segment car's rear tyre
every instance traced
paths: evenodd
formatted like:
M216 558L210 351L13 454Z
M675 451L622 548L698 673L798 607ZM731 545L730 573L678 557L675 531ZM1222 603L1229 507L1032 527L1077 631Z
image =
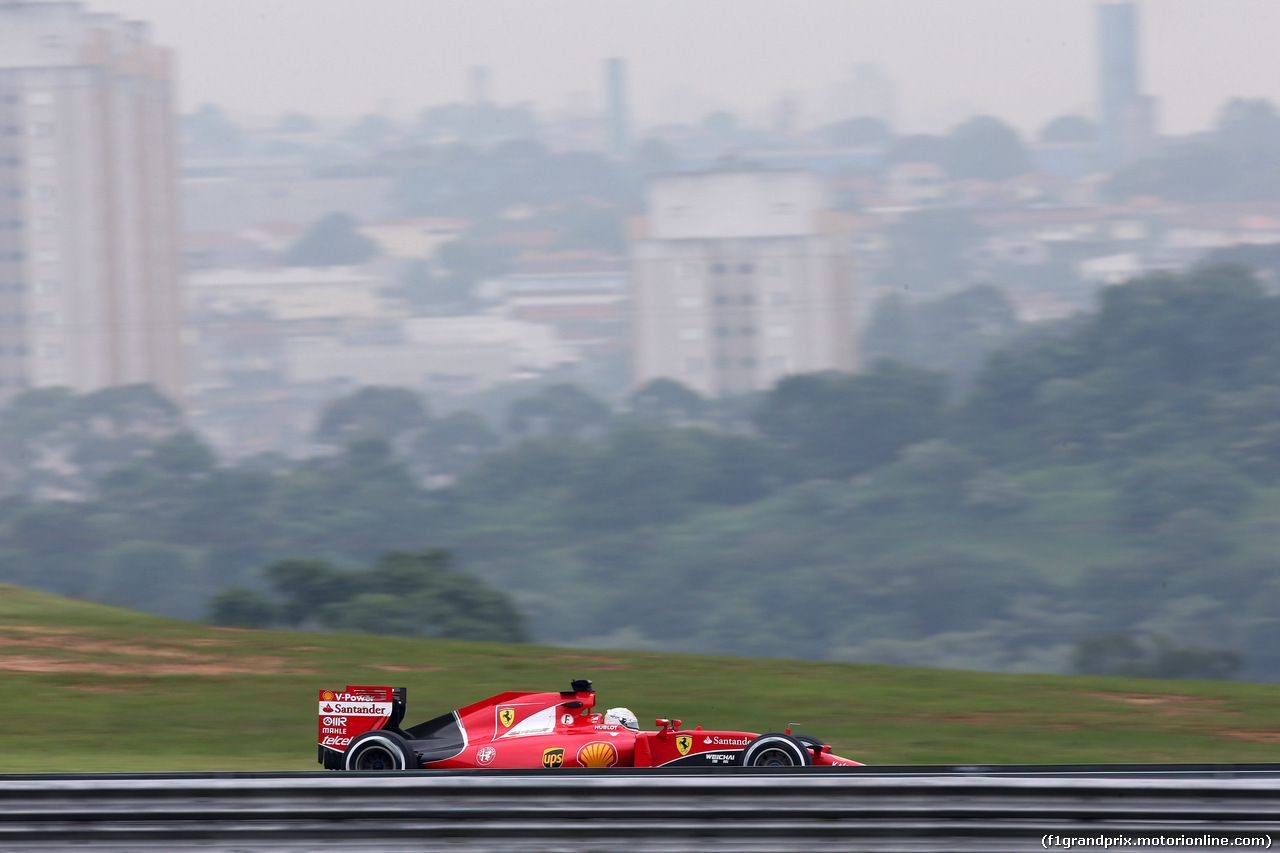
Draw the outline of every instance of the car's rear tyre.
M361 734L352 740L343 756L343 769L347 771L377 772L382 771L401 771L415 767L414 754L405 739L396 733L380 730L376 730Z
M794 737L779 733L768 733L759 736L750 743L743 752L741 762L742 766L757 767L784 767L812 765L813 761L808 749Z

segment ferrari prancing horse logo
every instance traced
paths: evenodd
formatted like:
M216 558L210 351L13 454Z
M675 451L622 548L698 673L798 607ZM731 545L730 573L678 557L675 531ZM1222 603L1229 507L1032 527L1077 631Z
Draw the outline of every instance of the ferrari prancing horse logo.
M679 735L676 739L676 743L677 749L682 756L687 755L692 747L692 737L688 735Z
M515 715L515 708L503 708L499 710L498 715L499 720L503 726L508 728L513 724Z

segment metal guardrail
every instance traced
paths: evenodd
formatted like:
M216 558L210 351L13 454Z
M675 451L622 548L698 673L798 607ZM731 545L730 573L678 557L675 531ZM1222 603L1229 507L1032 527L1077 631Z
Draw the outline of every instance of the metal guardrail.
M708 773L653 770L470 771L466 772L0 776L0 851L150 851L192 849L211 851L499 851L639 851L1026 851L1069 838L1113 838L1112 848L1144 838L1280 839L1280 765L1082 766L843 768L727 768ZM1198 845L1173 840L1164 849L1196 849ZM1075 850L1102 849L1099 845L1074 844Z

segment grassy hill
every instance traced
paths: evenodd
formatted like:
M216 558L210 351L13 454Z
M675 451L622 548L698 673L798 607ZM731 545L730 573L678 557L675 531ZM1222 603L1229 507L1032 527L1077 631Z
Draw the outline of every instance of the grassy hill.
M572 649L331 634L223 629L169 620L8 586L0 588L0 773L56 771L315 770L315 690L352 683L408 686L411 723L508 689L552 690L579 676L594 678L602 706L627 705L646 723L657 716L677 716L688 724L761 731L793 728L828 739L841 754L874 764L1189 761L1280 761L1280 685L992 674L860 665Z

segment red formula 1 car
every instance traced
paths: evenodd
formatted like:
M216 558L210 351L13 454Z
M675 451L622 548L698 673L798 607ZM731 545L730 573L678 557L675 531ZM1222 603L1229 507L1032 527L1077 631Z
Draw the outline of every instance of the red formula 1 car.
M582 767L592 768L631 767L797 766L802 765L848 766L860 764L832 754L828 745L803 735L694 729L682 730L681 721L658 719L659 732L640 732L634 715L625 709L611 709L605 714L592 713L596 698L591 680L576 680L568 691L543 693L507 692L407 728L400 727L406 710L405 688L349 686L343 691L322 690L319 695L319 761L325 768L355 771L484 768L510 769Z

